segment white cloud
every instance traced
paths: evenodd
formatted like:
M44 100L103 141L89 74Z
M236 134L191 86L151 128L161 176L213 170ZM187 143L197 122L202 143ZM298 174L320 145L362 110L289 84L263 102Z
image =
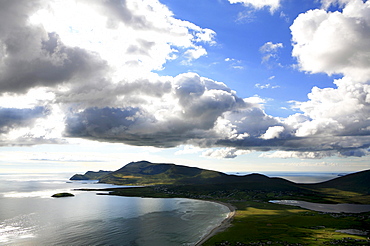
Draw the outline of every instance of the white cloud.
M208 53L204 45L214 45L214 31L175 18L166 6L157 1L64 1L36 1L28 8L25 0L0 2L0 103L9 107L0 109L0 145L27 145L43 143L58 143L74 138L123 143L137 146L172 147L182 145L195 147L186 147L178 153L198 152L200 148L219 148L205 151L203 156L230 158L253 151L295 151L290 154L307 158L320 158L327 155L354 156L367 155L370 141L370 119L369 18L369 3L358 1L347 2L342 12L329 13L324 10L309 11L299 16L291 27L294 43L293 55L297 57L300 68L308 72L343 73L344 77L335 81L336 88L313 88L306 102L296 102L295 107L302 112L284 119L271 116L263 112L266 99L256 96L241 98L223 83L191 73L182 73L175 76L161 76L152 71L160 70L169 59L184 59L188 63ZM277 52L284 47L282 43L267 42L260 49L267 61L277 57ZM259 8L268 7L272 12L279 7L280 1L235 1ZM236 68L241 66L242 61L226 57L226 61ZM255 84L259 88L274 88L271 84ZM76 18L83 15L86 19Z
M271 59L275 60L275 63L279 58L277 51L278 53L278 50L284 47L282 43L277 43L267 42L262 46L260 48L260 52L264 55L262 59L262 63L268 63Z
M278 138L280 135L285 129L283 126L271 126L273 127L269 127L265 133L261 136L261 138L267 140L267 139L271 139Z
M195 47L193 48L195 49L188 49L184 54L185 58L186 56L186 62L185 60L184 64L190 64L191 62L192 61L201 57L202 56L207 55L207 51L202 47L199 46Z
M220 149L209 149L202 153L202 156L207 157L215 158L219 159L228 158L234 158L240 155L248 154L252 151L240 150L239 150L235 148L222 148Z
M297 58L298 64L301 70L307 71L313 73L342 74L358 82L367 82L370 78L370 1L353 0L348 2L341 12L328 12L322 9L310 10L298 16L291 27L293 46L293 56Z
M276 52L279 48L283 48L283 44L281 43L275 43L275 44L271 42L267 42L262 46L260 47L260 51L263 53L269 53Z
M234 69L245 69L245 68L242 64L242 60L238 60L233 58L226 58L225 61L226 62L230 63L230 67Z
M231 4L240 3L244 4L245 6L249 6L254 8L256 9L269 8L271 13L274 13L280 6L280 0L229 0L229 1Z
M259 89L273 89L281 87L277 85L272 85L268 83L269 84L265 84L263 85L258 83L254 85L256 86L255 87ZM272 77L268 78L270 79L271 78L272 80Z

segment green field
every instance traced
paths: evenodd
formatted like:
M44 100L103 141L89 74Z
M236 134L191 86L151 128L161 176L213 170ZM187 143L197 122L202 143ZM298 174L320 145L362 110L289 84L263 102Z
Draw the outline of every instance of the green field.
M348 215L326 214L293 207L263 202L258 202L249 201L245 202L234 202L233 204L237 209L232 225L225 231L218 234L202 245L259 245L264 245L292 245L296 244L309 245L322 245L336 242L337 245L347 245L343 243L347 241L349 245L369 245L370 241L368 241L366 236L357 236L340 233L335 231L341 229L357 229L364 230L364 228L370 228L370 214L352 215ZM345 239L350 237L354 240ZM356 242L356 239L361 241Z

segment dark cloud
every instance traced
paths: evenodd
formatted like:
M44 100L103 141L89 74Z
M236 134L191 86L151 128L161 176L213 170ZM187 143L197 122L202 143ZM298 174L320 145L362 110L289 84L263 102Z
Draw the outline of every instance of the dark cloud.
M13 129L20 127L32 126L35 120L39 118L43 118L47 116L49 114L49 110L43 107L35 107L37 108L29 109L4 108L0 108L0 133L6 133Z
M190 136L186 136L186 129L174 125L170 128L166 129L158 125L159 123L153 118L148 117L145 112L141 111L137 108L127 108L123 109L113 108L89 108L81 112L67 118L65 136L77 137L110 142L120 142L133 145L140 146L171 147L176 146L186 140ZM194 134L190 137L194 138ZM152 129L158 129L156 131Z
M4 43L6 52L6 58L0 64L0 70L3 71L0 76L0 92L12 92L25 93L28 89L40 86L53 86L64 83L76 83L82 80L87 80L94 76L105 69L106 63L94 54L86 51L77 47L70 48L63 45L57 34L53 33L49 33L46 39L40 39L36 41L37 43L33 45L29 43L28 37L32 35L32 31L28 30L20 33L12 33L15 40L23 40L18 44L9 39Z
M121 142L136 145L147 145L159 147L173 147L191 141L202 142L208 139L214 139L220 134L214 129L218 120L225 112L247 108L251 106L228 89L224 84L207 79L192 73L178 75L172 80L151 82L146 80L116 85L115 90L107 90L112 92L110 105L117 105L112 107L88 107L81 112L73 113L67 118L66 136L79 137L108 141ZM97 94L98 99L102 95L108 95L105 91ZM118 105L127 105L122 107Z

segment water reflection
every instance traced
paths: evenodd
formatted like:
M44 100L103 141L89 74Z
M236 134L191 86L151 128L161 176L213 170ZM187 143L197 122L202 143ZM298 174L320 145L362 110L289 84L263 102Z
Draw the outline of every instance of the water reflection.
M38 181L36 176L30 176L29 180L22 174L17 180L17 175L0 175L0 245L7 245L141 245L145 246L166 245L194 245L204 235L223 220L229 212L227 207L213 203L187 199L164 199L106 196L98 196L94 192L76 191L73 189L84 188L104 188L108 185L82 182L67 183L69 175L63 178L49 175L42 175ZM76 197L55 199L50 196L59 192L72 192Z

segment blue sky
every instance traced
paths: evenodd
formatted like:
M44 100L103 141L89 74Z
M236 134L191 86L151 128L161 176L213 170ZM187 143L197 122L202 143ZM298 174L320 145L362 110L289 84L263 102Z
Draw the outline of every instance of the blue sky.
M307 101L307 95L313 86L326 87L333 87L333 77L326 74L308 74L297 70L293 66L298 62L292 56L292 36L289 28L298 15L312 9L319 8L321 4L313 1L298 2L294 1L284 1L279 9L272 14L266 9L256 11L253 7L240 4L231 4L227 1L161 1L171 9L177 18L195 23L200 26L216 30L216 45L207 46L207 55L193 62L191 66L184 68L177 59L164 65L165 69L159 74L172 75L179 74L185 70L195 72L203 76L225 83L242 97L249 97L255 95L274 101L266 104L265 109L270 115L286 117L292 114L288 102L293 100L300 101ZM272 57L267 61L263 61L263 57L270 53L261 51L262 46L269 42L283 45L273 52L276 57Z
M315 0L309 1L275 0L258 1L248 0L212 0L90 1L36 1L31 5L24 1L0 1L0 8L0 150L0 172L56 172L61 171L80 172L99 169L114 170L129 162L142 160L180 164L224 171L289 171L304 172L357 171L369 168L370 124L370 2L358 0Z

